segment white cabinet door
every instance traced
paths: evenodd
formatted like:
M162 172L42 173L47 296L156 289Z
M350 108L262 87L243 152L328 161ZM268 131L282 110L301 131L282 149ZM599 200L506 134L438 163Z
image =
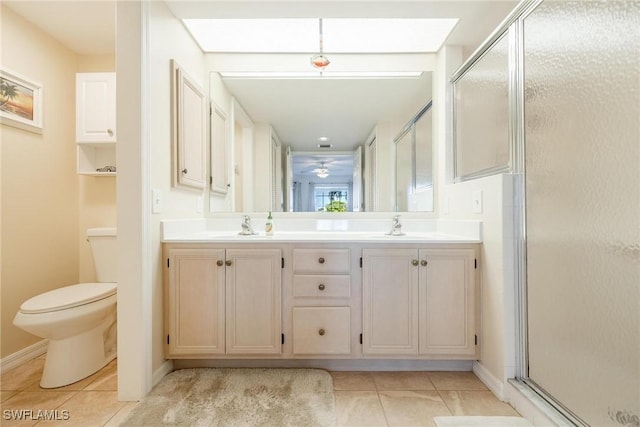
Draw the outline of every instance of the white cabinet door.
M208 117L210 109L210 104L208 98L200 87L185 71L172 61L175 82L174 84L173 120L172 124L174 136L174 185L202 189L206 188L208 175L206 169L207 161L208 127Z
M165 306L167 330L167 356L200 356L225 352L225 251L221 249L170 249L168 253L168 272L169 276Z
M475 303L475 251L471 249L439 249L437 250L420 250L420 282L419 289L420 301L419 305L420 319L420 354L441 356L476 356Z
M419 252L414 249L363 249L363 353L369 355L401 355L418 354L418 280L419 270L417 257Z
M76 78L76 142L87 142L91 143L102 142L116 142L116 73L77 73Z
M281 312L281 249L227 249L226 254L226 289L227 325L226 329L227 341L226 351L230 354L281 354L282 319Z

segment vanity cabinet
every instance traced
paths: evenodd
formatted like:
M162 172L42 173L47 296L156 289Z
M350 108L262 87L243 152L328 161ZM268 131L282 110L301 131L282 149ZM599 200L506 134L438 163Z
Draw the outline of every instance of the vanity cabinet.
M163 244L164 258L166 357L172 359L353 359L475 360L479 357L476 266L477 244L412 244L388 243L275 241L258 236L252 244L249 236L244 242L173 242Z
M280 249L246 249L201 247L175 244L165 246L165 328L167 337L165 352L168 358L189 358L210 357L218 355L277 355L281 353L282 322L281 317L281 263L282 257Z
M435 358L474 359L477 353L475 270L477 264L474 248L424 249L363 249L363 354L396 356L403 355L428 356Z
M293 298L292 317L292 351L295 356L321 355L323 356L336 355L349 356L352 352L352 299L351 250L346 248L298 248L293 248L293 267L292 290Z
M116 75L112 72L107 73L76 73L76 132L77 154L77 170L79 174L96 175L115 175L116 159L115 155L116 131Z

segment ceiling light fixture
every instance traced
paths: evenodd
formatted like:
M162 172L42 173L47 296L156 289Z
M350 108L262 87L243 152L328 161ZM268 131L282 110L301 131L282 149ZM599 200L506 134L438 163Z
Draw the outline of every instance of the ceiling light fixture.
M323 178L323 179L329 176L328 169L324 166L324 162L321 163L321 168L316 169L313 171L319 178Z
M322 70L330 64L330 60L323 54L323 21L321 17L319 20L319 53L312 56L311 59L311 63L314 67Z

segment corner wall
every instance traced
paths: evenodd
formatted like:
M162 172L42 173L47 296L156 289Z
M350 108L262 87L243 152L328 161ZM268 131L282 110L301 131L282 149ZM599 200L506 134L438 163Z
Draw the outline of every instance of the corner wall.
M79 257L79 282L92 282L96 281L95 270L91 250L86 238L86 232L88 228L99 227L116 227L116 177L112 176L102 177L78 175L79 185L78 204L79 214L78 235ZM76 72L80 73L91 72L115 72L115 55L82 55L77 57L77 67ZM73 122L75 124L75 115Z
M209 93L208 74L205 70L203 53L180 22L171 13L163 2L149 2L149 30L150 64L149 69L150 83L150 176L151 188L160 190L163 199L161 212L151 215L152 285L152 371L156 372L165 363L164 352L164 323L163 288L160 231L160 221L164 219L202 217L205 213L197 212L198 198L205 199L205 190L199 191L181 189L172 187L172 147L171 116L171 81L170 60L174 59L203 89L205 93Z
M436 135L437 181L436 209L440 218L453 219L473 219L482 221L482 244L480 264L480 335L481 357L473 369L500 399L506 400L505 387L507 380L515 375L514 274L513 188L516 176L507 174L491 176L453 184L453 167L452 136L450 119L451 103L449 78L463 62L462 48L445 46L438 54L438 64L434 79L434 131ZM481 212L474 212L474 196L481 191L482 207Z
M43 85L43 133L37 134L0 124L1 151L2 197L1 227L2 231L1 286L1 357L5 357L41 340L13 326L13 317L25 299L52 289L77 283L79 274L78 233L78 182L76 171L75 122L75 89L76 55L8 8L0 4L2 51L1 63L4 68Z

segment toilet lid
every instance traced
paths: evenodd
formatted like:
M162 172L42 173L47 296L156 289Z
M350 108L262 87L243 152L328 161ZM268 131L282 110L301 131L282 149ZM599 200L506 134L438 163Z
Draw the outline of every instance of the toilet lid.
M24 302L20 308L21 312L29 314L51 312L71 308L103 299L115 294L117 290L117 283L82 283L52 290L36 296Z

